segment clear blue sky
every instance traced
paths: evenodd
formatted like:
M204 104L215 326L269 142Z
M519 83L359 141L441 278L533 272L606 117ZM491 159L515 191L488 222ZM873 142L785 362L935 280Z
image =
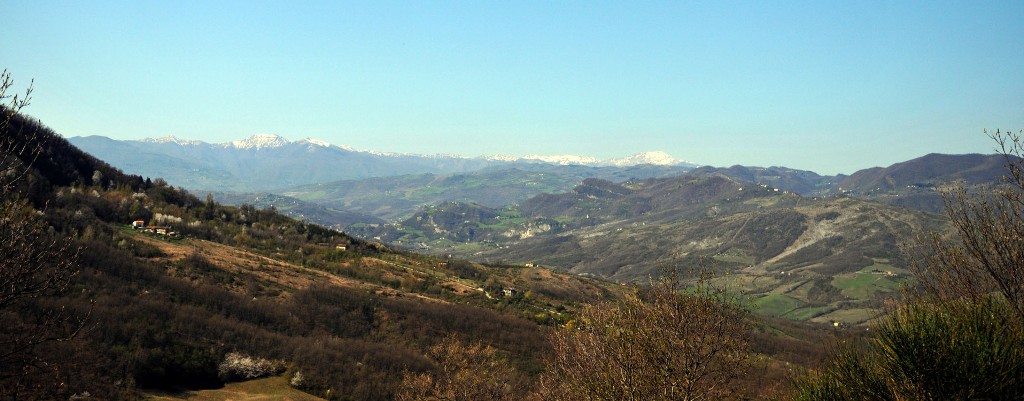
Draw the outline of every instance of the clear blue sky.
M0 1L4 23L0 41L0 63L23 85L35 78L35 101L27 111L65 136L100 135L126 140L170 135L221 143L259 133L275 133L290 139L313 137L362 149L419 153L494 154L574 154L608 158L661 149L679 158L710 165L782 165L830 174L887 165L929 153L989 153L994 146L982 129L1024 129L1024 2L761 1L657 2L537 1L402 2L124 1Z

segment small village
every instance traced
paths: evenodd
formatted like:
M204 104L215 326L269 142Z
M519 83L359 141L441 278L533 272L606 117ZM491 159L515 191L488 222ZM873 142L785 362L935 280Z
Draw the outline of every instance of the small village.
M177 239L181 238L180 234L172 230L171 226L158 226L146 225L144 220L136 220L131 223L130 227L136 231L140 231L144 233L173 239Z

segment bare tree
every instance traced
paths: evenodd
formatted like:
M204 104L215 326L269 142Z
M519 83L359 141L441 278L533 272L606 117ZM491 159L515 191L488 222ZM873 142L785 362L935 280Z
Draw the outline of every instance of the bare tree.
M27 306L28 301L64 292L77 272L78 251L70 239L55 233L42 217L42 212L29 203L23 189L23 181L31 172L30 166L42 152L37 132L21 132L23 124L14 124L21 110L30 103L32 88L31 84L23 95L8 95L14 81L5 69L0 76L0 145L0 322L0 395L15 398L33 383L39 383L40 376L59 377L59 365L49 361L36 349L44 344L72 339L84 326L84 317L75 316L63 307Z
M25 155L37 156L39 152L27 142L23 142L16 140L20 135L10 132L12 121L22 109L30 104L33 85L29 85L24 94L8 94L15 83L6 69L0 75L0 122L0 151L0 190L5 197L14 187L16 182L22 178L28 171L24 166L20 156Z
M395 399L399 401L489 401L510 401L516 398L513 383L516 373L505 361L498 357L496 349L479 343L465 345L454 336L448 336L440 343L431 348L428 354L438 364L438 370L433 374L426 373L420 374L406 373Z
M1010 303L1020 318L1024 319L1024 158L1024 146L1020 133L996 131L987 135L997 142L999 151L1006 159L1007 174L1001 182L988 190L972 190L961 185L944 188L943 197L948 215L956 232L958 241L951 241L933 233L924 244L925 253L919 257L913 267L917 279L924 290L922 294L943 301L961 300L978 301L993 293L999 293Z
M553 356L542 379L537 398L549 400L706 400L727 398L733 395L732 383L748 369L750 361L748 312L723 290L711 286L702 278L695 287L685 288L673 270L663 275L663 279L645 294L638 292L619 302L606 302L585 307L577 320L551 335L554 350Z

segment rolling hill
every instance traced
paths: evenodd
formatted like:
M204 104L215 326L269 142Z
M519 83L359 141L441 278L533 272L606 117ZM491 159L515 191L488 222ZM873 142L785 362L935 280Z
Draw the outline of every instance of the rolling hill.
M838 183L845 179L845 175L831 176L823 176L811 171L799 170L782 167L753 167L736 165L728 168L720 168L707 166L694 169L693 174L701 176L707 176L722 175L738 181L770 186L782 190L792 192L808 197L827 195L834 192Z
M250 205L259 209L272 208L283 214L298 220L311 222L336 229L341 230L353 224L381 224L386 221L376 217L348 210L341 210L287 196L269 193L207 192L218 202L226 205L237 206Z
M619 181L678 175L691 169L687 166L640 165L621 167L596 167L592 166L535 164L510 167L492 167L470 173L447 175L423 174L317 184L291 188L283 191L284 195L331 208L368 214L388 221L393 221L406 218L422 207L453 201L470 202L496 208L518 203L542 193L554 193L568 191L587 178L599 178Z
M944 212L944 206L940 194L934 190L944 185L956 183L964 186L971 191L985 191L992 185L999 182L1006 171L1007 160L1001 155L966 154L962 155L930 154L886 167L874 167L860 170L850 175L822 176L812 172L779 167L753 167L735 166L727 168L703 167L693 170L694 174L706 176L721 175L741 181L770 186L811 198L841 194L906 208L940 214Z
M861 194L896 191L908 187L929 187L961 180L968 185L982 184L995 182L1006 173L1007 159L1001 155L983 155L979 154L957 155L929 154L918 158L895 164L885 168L874 168L861 170L839 181L838 190Z
M922 157L895 164L885 168L876 168L861 170L841 180L833 192L840 193L907 208L935 213L943 213L945 206L937 189L949 184L960 185L973 192L990 190L993 185L1000 182L1006 172L1007 160L1003 155L983 155L977 154L957 155L930 154Z
M538 264L579 274L629 282L646 282L665 262L693 269L704 265L729 275L728 285L756 298L768 315L823 321L864 322L880 305L879 300L905 281L906 267L899 245L916 234L945 229L943 217L846 196L808 198L772 187L742 182L720 175L696 173L677 177L617 183L590 178L568 193L539 195L513 207L496 209L477 204L447 203L425 209L398 224L380 226L360 235L374 236L395 244L426 252L457 255L480 261Z
M374 224L381 220L393 221L407 217L423 206L449 201L468 201L498 207L521 201L540 193L566 191L588 177L620 180L677 175L694 167L660 152L646 152L621 159L601 160L571 156L546 157L542 156L474 158L443 155L429 156L359 151L313 139L290 141L275 135L262 134L238 141L216 144L170 137L132 141L114 140L99 136L68 138L71 143L125 171L144 176L161 177L170 183L200 193L213 193L219 202L237 206L248 204L276 207L289 216L341 229L353 224Z
M378 224L377 219L392 222L406 219L422 207L454 201L474 203L493 208L511 206L538 195L569 191L589 177L618 182L675 176L691 170L697 176L724 176L739 181L769 186L811 198L843 194L933 213L942 212L942 200L933 190L934 186L961 179L967 186L986 185L1000 178L1006 160L994 155L929 155L890 166L864 169L850 175L824 176L813 172L782 167L696 167L655 151L618 160L601 161L572 156L552 157L533 156L523 157L466 158L440 155L428 156L359 151L311 139L288 141L276 135L258 135L242 140L215 145L171 137L134 141L119 141L97 136L69 138L71 142L125 170L141 175L164 177L171 183L202 193L215 192L218 200L229 204L256 203L267 205L268 194L277 194L284 214L340 229L356 224Z

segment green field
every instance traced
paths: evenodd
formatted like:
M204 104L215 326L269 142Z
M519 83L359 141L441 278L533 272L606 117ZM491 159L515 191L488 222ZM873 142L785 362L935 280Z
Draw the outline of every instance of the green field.
M777 317L782 317L803 306L804 302L788 296L780 294L771 294L754 301L754 305L758 308L757 312L765 315Z
M863 272L860 272L837 275L832 282L833 286L840 289L842 294L850 298L861 300L872 299L879 293L893 292L905 283L908 280L902 276L896 276L890 277L883 273Z
M858 308L853 309L843 309L834 311L811 319L812 322L826 323L839 322L847 324L861 324L878 316L880 312L876 309Z
M146 399L152 401L172 401L181 400L206 401L322 401L323 399L300 391L290 387L284 377L279 376L241 382L229 383L219 389L190 391L173 394L151 394Z
M815 307L806 307L793 310L786 314L786 318L798 320L808 320L835 310L837 308L830 306L819 306Z

